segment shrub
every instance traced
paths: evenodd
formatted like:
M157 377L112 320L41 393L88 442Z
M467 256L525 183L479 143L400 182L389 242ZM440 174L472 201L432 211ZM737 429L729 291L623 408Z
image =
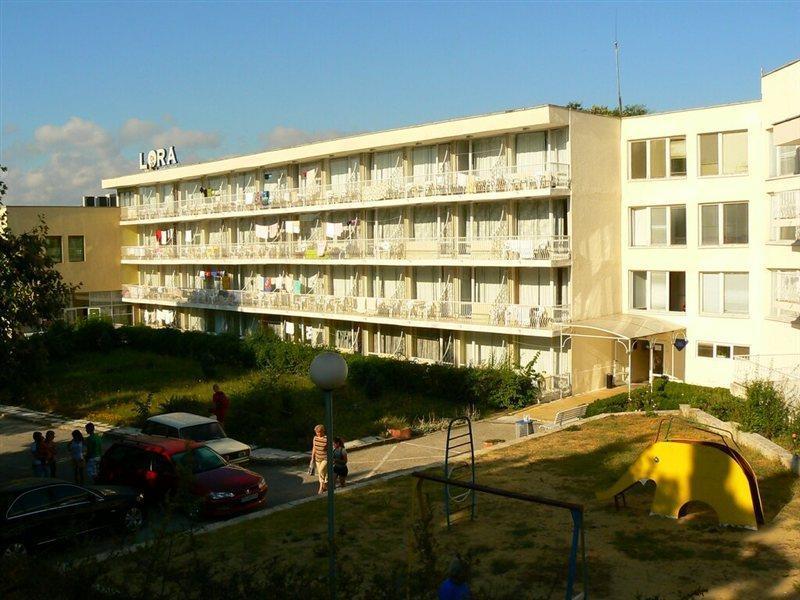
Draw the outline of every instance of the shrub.
M746 400L741 404L739 422L744 430L756 432L768 438L774 438L790 429L790 412L782 395L770 381L756 381L746 384Z
M161 403L159 406L160 413L185 412L202 415L208 413L210 408L210 403L201 400L193 395L173 395L166 401Z

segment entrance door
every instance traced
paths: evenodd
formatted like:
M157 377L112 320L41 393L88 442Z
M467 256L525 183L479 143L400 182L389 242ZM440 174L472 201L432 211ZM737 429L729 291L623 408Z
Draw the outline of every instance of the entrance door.
M652 371L653 375L663 375L664 371L664 345L656 342L653 346L653 352L652 354L653 358Z

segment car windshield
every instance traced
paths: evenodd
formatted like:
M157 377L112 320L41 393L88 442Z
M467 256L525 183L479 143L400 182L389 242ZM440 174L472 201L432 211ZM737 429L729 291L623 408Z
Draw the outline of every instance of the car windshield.
M226 463L225 459L209 448L205 447L200 447L189 451L178 453L173 456L173 460L178 466L188 470L195 474L212 470L224 466Z
M187 439L197 441L205 441L224 438L226 436L219 423L215 422L209 422L191 426L185 427L180 430L180 437L183 439Z

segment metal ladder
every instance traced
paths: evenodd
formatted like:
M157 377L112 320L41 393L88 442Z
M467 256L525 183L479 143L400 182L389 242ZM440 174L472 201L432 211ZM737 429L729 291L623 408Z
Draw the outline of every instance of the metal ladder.
M468 481L472 484L476 484L475 473L475 461L472 425L470 417L464 416L451 419L448 425L445 455L444 475L447 480L454 479L453 474L468 468ZM459 505L470 502L470 520L474 520L476 505L476 493L474 489L455 492L450 485L444 484L444 504L447 523L448 528L451 524L452 504ZM455 434L453 430L466 426L466 432ZM451 462L456 459L456 464Z

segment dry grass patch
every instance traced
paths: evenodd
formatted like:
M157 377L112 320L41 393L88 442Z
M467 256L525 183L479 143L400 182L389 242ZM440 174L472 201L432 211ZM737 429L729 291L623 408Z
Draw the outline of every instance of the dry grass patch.
M479 483L585 504L590 588L592 598L687 598L699 590L709 590L703 598L755 598L790 597L800 578L800 487L797 480L779 466L751 453L744 452L759 477L767 524L758 532L719 527L708 515L693 514L677 521L649 515L653 489L643 488L628 494L628 507L616 512L612 503L594 500L595 492L612 484L652 439L659 420L644 416L619 416L583 424L577 428L498 450L482 457L478 465ZM559 598L564 590L571 524L569 512L493 497L479 496L476 521L463 520L448 530L443 522L442 487L426 482L424 489L434 515L432 531L440 573L455 552L467 557L472 566L472 586L485 598ZM404 568L413 553L409 550L413 481L407 476L337 496L337 531L341 562L365 574ZM277 556L309 566L322 575L326 572L325 501L316 501L199 537L203 554L238 567L250 557ZM675 424L672 430L679 434L684 426Z

